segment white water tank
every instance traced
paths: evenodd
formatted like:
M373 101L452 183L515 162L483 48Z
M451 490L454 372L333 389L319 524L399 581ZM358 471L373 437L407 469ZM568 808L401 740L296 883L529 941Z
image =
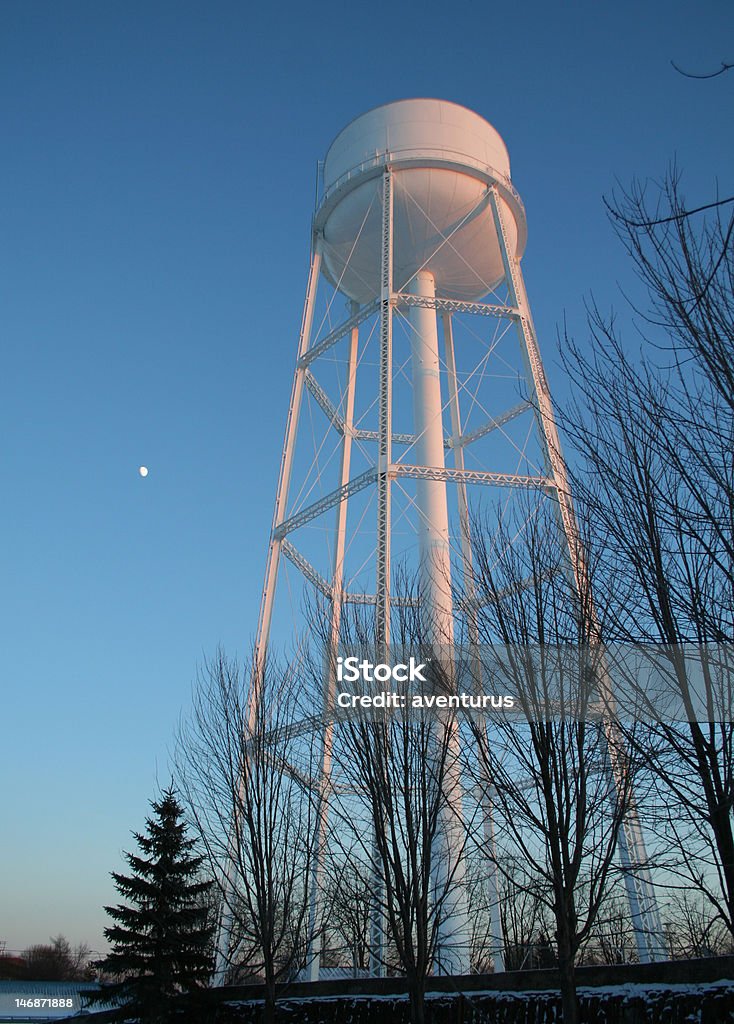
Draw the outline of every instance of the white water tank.
M382 172L388 164L394 173L394 208L393 290L406 290L412 277L423 268L433 273L437 296L470 301L484 296L503 278L503 267L492 214L487 195L489 185L497 185L511 248L519 258L526 247L526 220L521 200L511 185L509 157L502 138L490 124L470 110L451 102L429 99L409 99L383 105L361 115L340 132L328 150L324 166L324 191L314 224L323 237L324 270L331 282L348 297L364 304L377 297L380 291L381 220Z

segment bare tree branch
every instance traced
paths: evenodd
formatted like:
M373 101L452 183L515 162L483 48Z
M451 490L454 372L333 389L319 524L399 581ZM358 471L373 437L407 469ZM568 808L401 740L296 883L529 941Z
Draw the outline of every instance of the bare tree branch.
M709 79L714 78L734 68L734 64L727 63L722 60L720 69L713 72L699 74L686 71L680 67L671 59L670 63L677 72L683 76L695 79Z

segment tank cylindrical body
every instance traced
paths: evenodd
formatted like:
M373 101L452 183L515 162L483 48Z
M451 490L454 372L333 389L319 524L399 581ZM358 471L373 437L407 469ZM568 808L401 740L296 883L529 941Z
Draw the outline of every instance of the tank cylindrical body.
M418 99L395 102L375 109L355 119L334 139L324 163L324 192L314 226L323 236L324 273L341 292L363 304L379 295L379 261L381 222L381 173L388 164L394 173L394 233L393 278L396 291L404 290L418 270L427 269L433 276L438 296L472 301L488 293L503 277L502 257L487 193L489 184L496 185L505 209L514 256L521 257L526 241L526 223L521 201L511 184L509 159L505 145L495 129L475 113L456 104L438 100Z

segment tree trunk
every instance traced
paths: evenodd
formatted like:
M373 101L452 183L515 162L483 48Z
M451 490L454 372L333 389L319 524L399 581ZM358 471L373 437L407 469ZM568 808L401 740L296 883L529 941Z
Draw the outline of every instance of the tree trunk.
M732 834L730 807L718 804L711 814L711 822L715 837L725 882L725 896L729 917L728 925L730 932L734 933L734 840Z
M559 954L559 968L562 1009L562 1018L563 1024L580 1024L580 1014L576 989L574 963L573 959Z
M411 1024L425 1024L425 978L417 974L408 975L408 986L410 1005L410 1018Z
M276 988L274 975L271 975L270 972L266 972L265 988L263 1010L263 1024L274 1024L275 1020L276 1002Z
M566 913L556 913L558 964L562 1005L562 1018L563 1024L580 1024L580 1015L576 990L574 956L571 940L572 936L572 929Z
M721 774L726 765L719 765L716 754L713 754L699 723L691 723L690 730L699 766L699 775L702 781L710 823L721 865L721 872L724 878L724 894L729 916L727 923L730 931L734 934L734 834L732 830L731 810L727 796L726 787L721 778Z

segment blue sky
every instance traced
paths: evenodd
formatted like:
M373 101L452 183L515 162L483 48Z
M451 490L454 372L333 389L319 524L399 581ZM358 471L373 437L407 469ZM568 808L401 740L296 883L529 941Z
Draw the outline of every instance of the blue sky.
M530 230L524 274L554 388L563 393L554 339L565 314L574 332L583 333L583 301L592 291L602 306L621 305L618 282L633 290L629 268L605 218L601 195L634 176L659 178L675 156L692 203L732 191L732 74L706 82L683 78L670 67L670 59L695 72L732 59L734 10L728 2L518 3L503 7L412 2L358 7L340 3L258 6L227 0L106 2L5 0L0 6L0 257L2 552L0 629L3 706L3 841L0 845L0 940L15 950L59 933L102 950L103 905L116 899L109 876L143 824L148 799L169 780L169 753L179 716L187 707L197 664L219 644L243 652L254 631L306 275L317 162L344 123L376 104L412 96L433 96L463 103L494 123L509 147L514 182L525 202Z

